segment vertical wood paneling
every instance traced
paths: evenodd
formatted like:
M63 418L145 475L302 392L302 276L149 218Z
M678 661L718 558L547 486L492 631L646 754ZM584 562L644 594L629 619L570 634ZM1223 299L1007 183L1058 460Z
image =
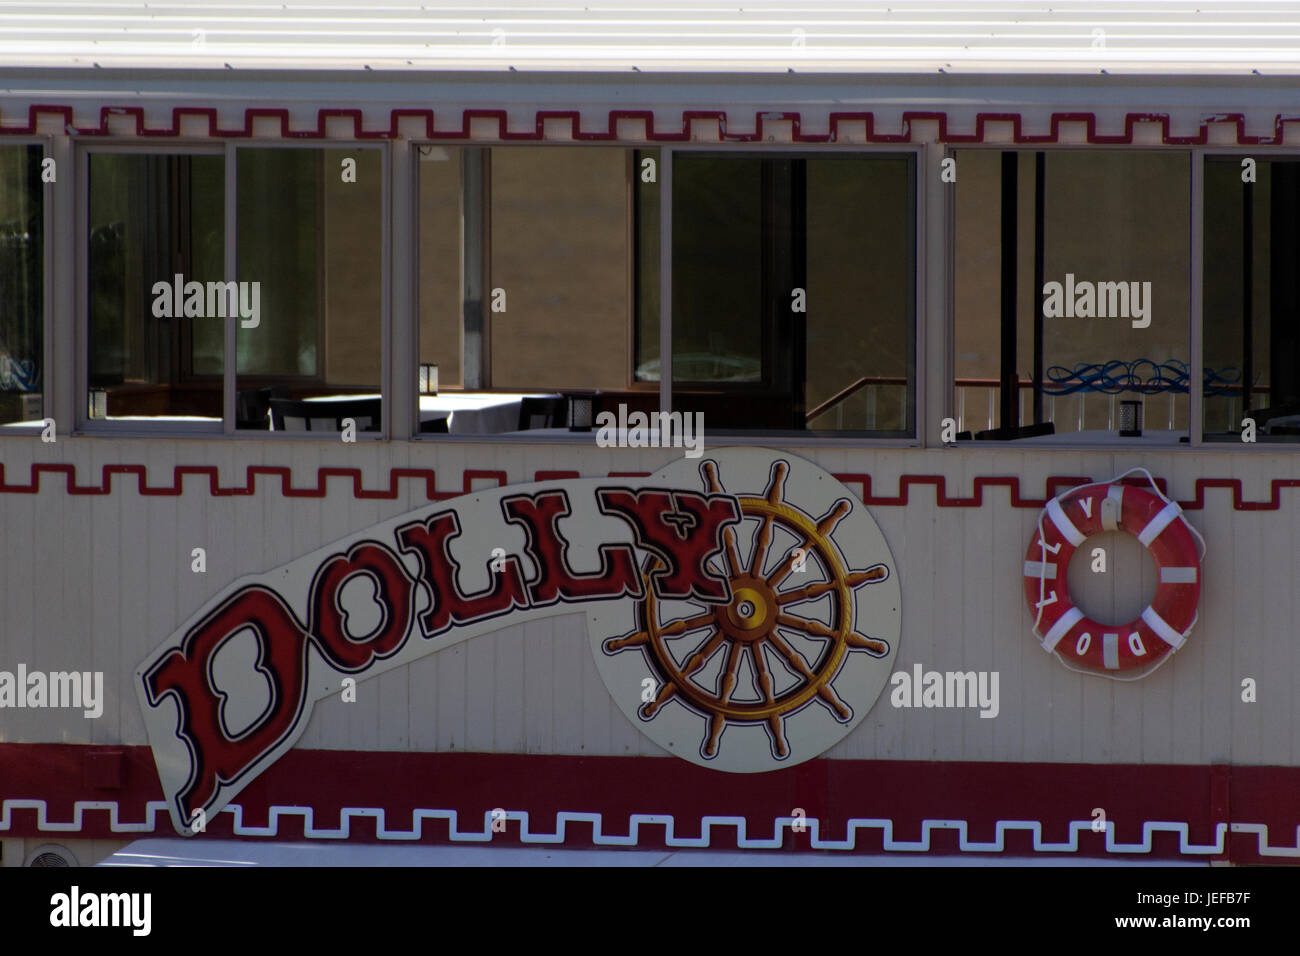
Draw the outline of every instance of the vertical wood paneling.
M129 677L135 667L158 643L154 635L172 633L183 619L177 604L177 577L190 574L190 548L184 548L179 536L178 518L184 503L184 496L143 496L134 489L129 500L134 500L133 521L139 522L138 547L142 558L147 554L149 574L147 596L148 609L147 628L130 634L130 640L120 642L127 659L123 661L123 673ZM173 443L157 442L142 442L148 449L148 460L151 473L170 477L176 463L177 446ZM122 705L134 700L134 684L123 687Z
M1237 587L1236 567L1232 551L1232 537L1253 525L1245 512L1234 512L1232 489L1218 489L1206 493L1206 508L1197 515L1199 528L1207 543L1207 554L1204 562L1200 617L1193 638L1199 646L1198 655L1202 663L1199 684L1199 720L1205 740L1203 752L1211 761L1235 760L1233 743L1237 719L1241 714L1236 704L1215 710L1213 703L1225 699L1219 695L1223 684L1239 683L1234 662L1239 641L1234 623ZM1204 470L1220 471L1227 463L1219 460ZM1294 507L1300 504L1291 492L1285 506ZM1253 515L1258 520L1275 520L1275 514Z
M559 623L555 618L544 622L558 636L552 640L554 659L552 674L552 711L556 752L566 754L579 754L584 752L583 714L584 702L585 662L580 662L566 655L563 643L558 639Z
M427 656L398 671L406 673L408 689L408 709L409 749L416 751L436 751L444 748L438 726L439 668L449 652L445 651Z
M66 738L70 742L94 742L120 739L126 708L116 686L118 662L115 654L110 663L104 664L105 649L117 647L116 643L100 643L96 633L102 630L98 622L102 608L96 602L96 566L101 560L111 566L121 559L116 540L105 542L111 546L106 550L96 539L96 531L107 527L112 536L116 521L97 521L101 507L84 497L74 505L68 496L57 538L65 545L58 580L47 583L46 593L59 593L61 602L66 604L63 632L49 636L48 643L60 659L50 669L75 669L84 672L104 671L103 712L99 719L83 720L80 712L76 712L78 727L71 728ZM69 457L77 461L79 468L93 468L93 448L73 448ZM127 674L124 686L128 692L131 685ZM131 696L131 710L139 709ZM116 627L108 632L115 638ZM107 509L102 509L104 517L109 517Z
M525 626L517 624L495 634L486 636L482 640L491 646L495 681L494 696L495 721L492 748L494 752L525 753L525 686L527 678L522 644L525 636Z
M580 673L582 709L582 735L579 749L582 753L605 754L611 753L613 719L624 721L610 695L606 690L597 670L592 655L588 653L581 656L581 663L573 662L574 670ZM556 628L564 626L556 621Z
M4 577L6 598L0 611L0 618L3 622L4 653L0 656L4 669L15 671L19 662L32 663L36 637L34 622L35 602L46 597L38 594L35 584L48 571L53 558L46 549L38 548L36 512L35 503L29 500L17 508L11 500L5 502ZM0 723L0 741L40 739L39 730L13 712L9 712ZM31 459L32 444L10 441L5 444L13 447L14 464L8 465L18 475L26 470Z
M1239 527L1227 528L1218 547L1231 568L1231 590L1215 602L1216 607L1231 608L1231 616L1224 624L1233 649L1231 669L1223 678L1239 685L1243 677L1254 677L1262 684L1267 679L1270 693L1254 705L1244 704L1233 709L1232 734L1232 758L1235 762L1258 763L1264 750L1265 713L1276 710L1265 705L1269 698L1279 699L1283 688L1268 667L1267 638L1261 631L1261 601L1267 600L1268 590L1259 586L1272 578L1262 558L1263 522L1257 525L1255 534L1242 534ZM1248 478L1255 469L1245 454L1233 454L1230 461L1231 475L1238 478ZM1244 490L1253 495L1258 494L1255 482L1246 480Z
M959 646L945 648L939 659L952 661L939 669L963 672L997 670L998 662L995 647L997 637L996 608L1010 604L989 588L977 586L977 577L970 574L969 569L982 566L996 574L995 570L1007 566L1004 555L996 551L998 520L1010 514L1005 505L1007 493L999 488L988 494L988 506L976 509L964 509L965 531L963 590L970 598L964 602L964 621L958 634ZM945 738L959 742L969 759L980 760L994 759L994 725L1005 718L979 718L978 708L941 710L951 728ZM981 460L968 462L962 482L963 493L972 488L974 475L994 466L990 456L984 455ZM1014 688L1008 686L1008 691L1014 695Z
M1260 522L1260 535L1241 535L1248 563L1237 565L1250 582L1248 587L1239 582L1242 593L1234 595L1234 603L1242 605L1254 615L1243 620L1236 634L1254 637L1248 643L1257 648L1257 674L1232 674L1224 683L1230 686L1233 706L1252 712L1260 722L1259 747L1262 762L1279 762L1276 755L1292 756L1295 729L1293 719L1295 677L1291 669L1292 648L1300 632L1291 610L1299 583L1295 577L1295 515L1294 511L1271 515L1271 520ZM1256 704L1241 702L1241 679L1252 675L1262 682L1261 674L1268 674L1269 692L1259 696ZM1265 493L1256 468L1249 482L1257 498Z
M125 650L120 639L123 596L119 565L127 559L123 543L124 495L115 495L99 499L91 499L88 527L91 562L89 585L95 613L90 617L77 623L88 644L87 655L88 666L95 671L104 670L105 714L90 731L90 740L95 743L143 739L144 729L132 681L134 666L124 667ZM113 449L101 443L91 443L83 454L92 469L98 473Z
M143 499L133 487L134 483L123 477L114 494L97 500L117 512L121 530L120 549L115 565L119 575L115 588L118 601L118 629L115 634L109 626L95 638L106 651L106 663L110 659L115 681L106 673L106 685L113 684L115 697L122 702L123 722L129 696L134 696L133 672L143 657L132 658L130 653L131 635L148 636L157 647L159 632L151 630L149 606L152 540L172 537L171 529L160 524L155 528L150 521L151 512L147 507L154 499ZM146 450L136 447L128 450L138 455L146 454ZM137 462L148 458L135 458Z
M1197 760L1205 745L1203 714L1206 707L1203 697L1202 676L1209 656L1205 640L1205 621L1203 615L1191 634L1188 646L1162 667L1161 673L1167 671L1171 689L1169 725L1169 762L1184 763ZM1196 480L1204 472L1200 461L1190 459L1180 464L1171 483L1171 489L1181 501L1192 495ZM1187 512L1188 522L1204 535L1204 511ZM1207 562L1202 563L1202 586L1204 595ZM1207 554L1207 561L1213 556Z
M466 672L462 705L465 711L465 749L477 752L493 752L496 733L496 720L495 699L498 676L495 671L497 657L491 635L466 641Z
M550 620L540 620L523 625L520 651L523 664L522 688L524 729L524 751L528 753L554 753L556 744L554 720L554 690L556 651L552 637Z
M945 589L956 591L954 578L936 579L924 572L909 576L902 569L908 567L930 567L942 550L936 547L936 530L930 489L911 493L927 503L920 508L903 508L901 554L891 546L899 573L903 593L902 634L896 668L909 668L916 663L927 664L935 659L938 634L950 635L960 633L960 610L950 598L945 599ZM934 712L914 709L896 711L896 718L902 726L902 754L917 754L919 759L931 759L936 755L938 743L934 726ZM901 477L898 460L880 463L887 476L881 487L897 494ZM909 600L911 594L918 599Z
M1188 515L1209 540L1200 619L1186 648L1145 682L1119 683L1068 671L1036 645L1023 599L1021 566L1037 512L1010 507L1007 489L986 490L983 508L937 508L932 487L913 488L909 505L870 508L892 549L903 593L903 629L895 669L998 670L1002 705L998 720L981 720L977 712L891 708L888 686L857 730L831 751L836 757L989 760L1295 763L1296 750L1295 543L1300 532L1300 494L1283 490L1281 511L1233 511L1230 490L1208 490L1205 508ZM330 479L325 499L282 496L278 479L261 479L257 495L210 497L207 480L188 479L183 496L140 495L133 475L116 479L110 496L68 496L60 476L46 476L41 495L0 495L4 600L0 615L0 668L105 670L105 717L94 723L68 712L6 711L0 721L0 739L143 743L145 738L131 675L140 661L197 608L238 577L268 569L426 502L422 483L403 481L397 501L356 499L349 480ZM511 627L450 648L360 685L355 705L333 698L319 703L300 745L318 747L610 754L663 752L622 715L593 666L583 613ZM145 462L152 485L169 484L174 464L216 463L224 485L243 484L248 464L291 465L297 487L314 486L319 466L357 465L366 488L387 487L390 466L435 467L440 490L460 490L463 468L504 469L512 482L531 481L538 470L653 471L673 456L660 450L412 443L240 442L62 439L53 446L13 438L0 443L8 481L25 481L30 460L73 462L80 483L98 483L104 464ZM1195 455L1111 453L840 449L803 450L832 472L866 472L876 495L895 495L901 474L945 474L949 497L970 496L977 475L1022 474L1021 495L1039 496L1049 475L1080 474L1103 480L1137 462L1168 479L1174 496L1191 498L1197 477L1240 477L1248 500L1267 497L1270 477L1295 472L1290 456L1210 451ZM1154 592L1154 578L1112 565L1106 601ZM1240 702L1240 681L1250 675L1260 684L1258 704ZM190 572L191 548L207 548L208 573Z
M468 644L463 643L448 648L437 653L437 724L440 750L462 751L473 749L467 742L467 724L470 720L467 707L466 686L469 656Z

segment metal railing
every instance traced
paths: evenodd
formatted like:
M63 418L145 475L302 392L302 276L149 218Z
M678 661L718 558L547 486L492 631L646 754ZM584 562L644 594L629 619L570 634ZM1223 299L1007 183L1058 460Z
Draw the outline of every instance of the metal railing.
M998 399L1001 383L998 379L960 378L955 380L956 413L958 431L981 431L997 427ZM1108 431L1116 428L1119 394L1079 391L1069 395L1044 395L1044 412L1046 420L1056 423L1058 431L1066 430L1065 425L1070 422L1077 431L1084 431L1088 411L1096 408L1098 401L1105 401ZM1175 428L1176 398L1183 393L1171 392L1143 397L1143 410L1146 426L1154 428L1156 419L1152 417L1155 410L1164 410L1164 427L1171 431ZM1238 388L1236 395L1227 390L1224 395L1224 432L1239 428L1241 396ZM1255 401L1257 395L1262 399L1269 393L1269 387L1257 385L1251 388L1252 408L1264 407L1266 400ZM1018 403L1019 415L1018 426L1029 424L1025 414L1032 415L1032 400L1021 399ZM1017 383L1022 395L1027 389L1032 397L1034 381L1022 379ZM973 402L968 399L969 392L983 388L985 394L973 396ZM1058 402L1063 417L1057 417Z
M865 430L876 429L880 396L888 389L901 390L902 407L906 408L908 379L903 377L861 376L808 411L804 417L807 423L829 412L834 411L834 430L845 429L845 401L865 389ZM998 427L998 400L1001 384L1000 379L978 378L957 378L954 382L958 431L981 431ZM1084 431L1089 412L1095 410L1099 401L1105 403L1107 430L1116 429L1119 394L1079 391L1068 395L1043 395L1046 420L1056 423L1058 430ZM1177 412L1177 397L1186 393L1170 391L1160 395L1148 395L1143 398L1144 421L1147 427L1157 428L1153 415L1157 410L1163 413L1163 427L1173 431ZM1223 389L1223 431L1235 431L1241 424L1241 395L1238 389ZM1021 380L1017 383L1023 397L1028 391L1030 400L1020 399L1018 426L1030 424L1025 417L1032 414L1033 380ZM1251 390L1251 408L1266 406L1269 385L1254 385Z
M805 413L805 423L809 424L832 409L836 410L834 430L845 430L844 401L866 388L864 430L877 430L878 400L881 388L901 389L901 406L906 418L908 379L904 377L861 376L857 379ZM904 421L895 427L906 429Z

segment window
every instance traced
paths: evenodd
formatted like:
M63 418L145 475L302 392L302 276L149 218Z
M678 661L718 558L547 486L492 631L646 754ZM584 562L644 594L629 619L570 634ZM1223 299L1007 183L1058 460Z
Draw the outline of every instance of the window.
M895 438L915 435L915 168L911 155L763 155L682 151L673 158L672 320L674 408L703 414L706 427L731 430L812 431ZM657 360L648 358L641 367L657 379Z
M634 368L634 300L647 285L637 277L634 260L657 273L658 236L647 246L637 246L636 221L646 211L634 208L632 185L640 153L627 149L596 147L467 147L417 146L420 220L419 292L421 376L425 385L419 398L421 431L460 434L502 433L566 427L566 394L598 392L602 406L626 402L657 408L659 390Z
M1190 155L1184 152L1069 150L1042 152L956 150L958 174L955 201L955 403L959 429L977 438L1054 440L1045 436L1066 433L1075 441L1117 441L1127 413L1141 409L1143 435L1158 441L1179 442L1188 432L1190 265Z
M724 430L808 431L895 437L915 436L915 165L911 154L809 156L678 151L672 157L673 408L703 414L706 427ZM593 392L593 411L659 411L662 358L660 348L661 151L596 147L454 147L418 146L420 195L421 429L457 433L524 431L565 425L565 398L574 392Z
M87 247L87 269L89 418L94 419L174 419L216 423L222 421L223 320L206 315L206 286L224 278L224 161L222 155L151 154L95 151L88 156L89 193Z
M87 419L92 422L168 421L198 431L240 430L339 431L350 417L358 432L380 431L386 269L382 151L376 147L322 148L227 146L147 152L109 146L86 151L86 323ZM228 378L234 378L234 421L227 420Z
M0 424L40 422L44 414L44 245L44 189L41 179L43 148L38 145L0 145Z
M1254 159L1253 182L1239 157L1208 157L1205 164L1204 195L1203 352L1206 369L1203 410L1203 435L1207 441L1241 441L1243 419L1249 416L1254 422L1257 442L1294 442L1300 439L1300 251L1300 159Z
M259 314L239 320L237 332L237 428L297 431L337 431L345 418L352 418L358 432L379 432L382 427L383 285L385 281L382 157L378 149L353 147L342 149L239 147L236 153L237 272L241 293L247 288Z

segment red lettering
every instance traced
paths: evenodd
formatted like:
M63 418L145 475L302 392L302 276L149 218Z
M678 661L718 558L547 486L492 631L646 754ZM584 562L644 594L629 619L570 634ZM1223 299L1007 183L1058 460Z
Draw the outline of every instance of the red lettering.
M590 574L574 574L567 561L568 542L559 534L558 519L572 514L565 491L559 490L507 498L501 504L507 520L523 525L527 536L527 550L539 569L539 578L528 585L533 606L547 606L559 600L578 601L626 596L642 597L642 589L634 552L628 544L600 544L601 570Z
M194 811L212 803L222 785L235 781L258 760L273 750L295 727L305 702L308 636L284 601L273 590L254 584L230 596L187 633L179 648L170 652L143 677L151 706L159 706L166 695L175 694L180 716L176 733L187 742L192 756L190 779L175 799L184 821L193 821ZM210 661L227 639L246 627L255 634L259 649L257 669L268 678L271 690L269 706L250 727L235 736L229 735L221 715L225 697L211 683Z
M596 490L601 513L619 515L632 526L639 546L655 554L666 565L653 574L654 591L660 598L679 599L692 598L719 604L731 600L730 586L725 576L708 569L707 561L723 547L721 537L724 526L741 521L736 499L723 495L707 495L693 491L646 490L634 491L624 488L604 488Z
M412 598L415 584L396 555L383 545L373 542L362 542L352 546L346 554L335 554L322 563L312 583L310 601L310 632L327 661L338 670L355 672L367 669L375 658L383 659L399 651L406 641L414 613ZM346 629L346 614L339 602L341 590L350 578L360 574L371 578L375 585L375 599L383 611L383 619L373 632L363 638L351 638Z
M459 590L458 581L459 566L450 554L449 541L461 533L457 515L451 511L438 514L423 522L415 522L398 528L396 535L402 549L416 554L421 567L420 581L431 591L432 607L419 616L424 638L432 637L456 625L497 616L528 605L523 577L516 556L503 558L503 569L491 572L491 562L487 561L493 584L485 591L468 597Z

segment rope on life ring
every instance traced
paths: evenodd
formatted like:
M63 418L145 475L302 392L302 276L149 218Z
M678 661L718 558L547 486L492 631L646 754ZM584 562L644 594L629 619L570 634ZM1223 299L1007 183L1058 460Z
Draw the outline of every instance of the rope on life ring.
M1197 619L1201 582L1201 563L1207 550L1203 536L1187 522L1179 505L1161 492L1147 469L1137 467L1106 481L1080 485L1048 501L1038 518L1037 529L1026 556L1023 574L1027 601L1035 616L1033 629L1045 649L1072 670L1122 680L1136 680L1150 675L1184 644ZM1136 619L1124 626L1104 625L1088 618L1072 601L1065 576L1074 551L1094 534L1121 529L1135 536L1151 553L1157 567L1158 581L1155 597ZM1120 483L1136 471L1145 475L1152 489ZM1129 676L1119 676L1136 669L1142 672ZM1048 594L1048 580L1055 582Z

